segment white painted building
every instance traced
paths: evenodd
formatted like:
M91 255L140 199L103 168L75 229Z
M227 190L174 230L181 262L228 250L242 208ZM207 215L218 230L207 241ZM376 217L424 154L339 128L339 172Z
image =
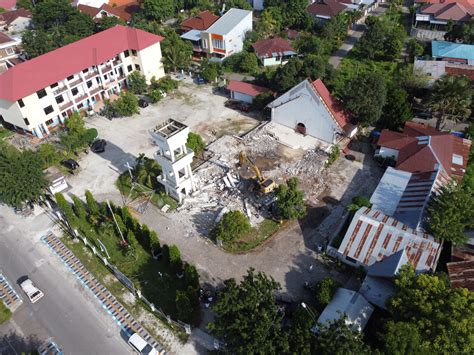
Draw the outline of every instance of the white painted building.
M309 135L330 144L334 144L346 137L352 138L357 133L357 127L350 123L350 119L346 112L342 110L337 101L332 97L320 79L313 82L305 80L284 94L268 105L271 110L271 121L286 126L304 135Z
M206 52L208 57L212 58L219 61L231 55L242 51L246 33L252 30L252 11L232 8L227 12L207 29L201 32L201 40L202 50Z
M184 197L191 194L195 189L191 165L193 159L194 153L191 149L186 146L189 133L189 127L173 119L169 119L149 132L159 149L154 155L155 159L162 168L162 174L156 179L164 186L166 193L181 203Z
M73 111L92 110L99 101L109 98L111 94L117 94L126 84L126 78L132 71L139 70L149 83L152 77L159 79L165 75L161 58L160 42L163 38L144 31L122 26L116 26L109 29L17 65L0 75L0 121L16 129L42 138L49 133L51 128L63 122Z

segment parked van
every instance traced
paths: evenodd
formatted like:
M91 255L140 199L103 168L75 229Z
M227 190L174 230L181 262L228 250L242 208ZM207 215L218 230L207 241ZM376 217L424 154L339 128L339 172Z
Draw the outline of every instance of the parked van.
M139 354L144 355L159 355L158 351L146 342L139 334L135 333L129 338L128 342L133 349Z

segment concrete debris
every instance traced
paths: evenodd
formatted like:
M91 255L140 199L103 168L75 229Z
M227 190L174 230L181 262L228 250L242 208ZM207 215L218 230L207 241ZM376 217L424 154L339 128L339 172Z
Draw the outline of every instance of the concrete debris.
M170 206L167 204L165 204L161 209L161 211L165 213L169 210Z

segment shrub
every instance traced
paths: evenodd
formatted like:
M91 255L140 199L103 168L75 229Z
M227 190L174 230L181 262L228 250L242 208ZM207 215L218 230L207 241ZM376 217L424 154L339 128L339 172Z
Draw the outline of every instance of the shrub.
M55 196L56 202L60 210L64 215L66 219L71 225L75 225L76 219L76 217L72 208L70 204L69 204L61 193L56 193Z
M288 179L286 184L281 184L277 189L276 193L277 199L276 204L276 208L278 215L285 219L295 219L304 217L306 213L306 208L304 200L304 192L298 189L298 179L294 177L289 179Z
M163 97L162 92L160 89L152 89L148 91L147 96L149 99L151 103L155 103L159 102L162 98Z
M370 208L372 205L372 204L368 198L364 196L356 196L352 198L352 203L347 206L347 210L354 213L362 207L366 207Z
M158 236L156 232L155 231L151 231L149 236L150 244L150 249L153 250L158 249L160 246L160 244Z
M128 87L129 87L131 92L135 94L142 94L146 91L147 87L146 79L144 75L141 72L137 71L133 71L127 78Z
M46 142L46 143L41 144L37 152L38 154L38 158L41 160L43 168L47 168L51 166L55 165L59 163L61 159L61 155L55 147L55 146L50 143Z
M338 282L330 278L325 278L317 283L315 289L315 297L318 308L322 310L326 306L330 303L335 293L340 286Z
M186 285L194 287L199 287L199 275L195 267L194 266L187 263L185 263L184 268L184 278Z
M161 79L160 79L158 83L158 87L167 93L178 88L178 81L174 80L170 77L168 76L166 76Z
M205 148L206 145L203 139L200 135L196 133L190 132L188 136L188 137L186 145L195 152L196 156L201 155L201 154Z
M74 210L76 214L76 216L82 220L86 220L87 212L83 203L76 195L73 195L71 196L74 204Z
M115 106L116 113L120 118L120 116L124 117L131 116L135 114L139 113L138 103L138 99L133 93L127 92L122 92L120 96L113 104L114 108Z
M177 246L176 245L172 245L170 246L169 247L169 261L170 263L175 265L180 263L181 261L181 255L179 250Z
M332 164L339 158L340 154L340 150L338 146L334 145L333 147L332 145L328 158L326 162L326 167L328 167Z
M226 213L225 213L223 217L216 227L214 232L216 237L224 242L230 242L241 237L246 234L250 232L251 228L250 223L245 215L240 211L231 211Z
M191 323L192 320L193 308L186 292L178 290L176 293L176 298L175 302L176 302L177 315L180 320L187 323Z

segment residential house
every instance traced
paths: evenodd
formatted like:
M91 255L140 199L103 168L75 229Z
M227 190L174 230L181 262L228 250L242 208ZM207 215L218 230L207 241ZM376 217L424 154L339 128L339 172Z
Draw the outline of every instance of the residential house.
M48 134L50 129L62 122L74 111L85 110L92 110L96 104L116 93L126 86L126 77L135 70L140 71L149 83L152 77L159 79L165 75L161 59L160 43L164 38L141 30L123 26L116 26L17 65L0 75L0 117L2 122L12 127L41 138Z
M317 321L318 324L323 325L331 323L344 317L345 319L345 324L350 327L355 331L360 332L364 329L374 310L374 309L364 297L358 292L343 288L339 288L336 292L330 303L325 308L319 317Z
M395 287L393 281L400 271L401 267L409 263L409 259L404 249L403 249L371 265L366 268L367 274L358 292L362 295L373 305L383 309L387 309L387 301L395 292Z
M415 74L420 73L429 76L427 86L429 87L433 85L435 81L445 75L466 76L469 80L474 81L474 65L453 63L448 61L440 60L431 60L415 59L413 69ZM470 60L473 64L474 61Z
M462 64L474 65L474 45L465 44L461 43L456 43L444 41L432 41L432 56L435 60L444 61L451 63Z
M105 17L113 17L118 18L126 22L130 21L133 13L139 10L139 6L138 2L136 3L118 7L113 7L107 4L104 4L99 7L95 7L87 5L81 4L78 5L77 8L80 12L85 13L92 17L96 22Z
M320 79L313 81L306 79L268 105L271 110L271 121L290 128L304 135L309 135L330 144L334 144L346 137L351 138L357 133L357 127L351 124L349 114L341 108L340 104L333 97Z
M357 267L361 266L365 268L403 250L416 272L434 271L441 251L441 245L435 241L434 237L425 232L411 228L407 225L390 216L386 215L380 211L373 208L362 207L356 212L348 228L340 245L337 250L331 249L330 254L337 257L346 264Z
M416 9L415 27L421 27L439 30L446 31L450 22L455 23L459 23L468 22L474 14L474 2L471 0L425 0L421 1L416 1L424 3Z
M287 63L290 58L297 56L296 52L293 48L289 41L284 39L280 37L272 37L255 42L252 46L256 55L264 66L282 65Z
M252 104L254 97L266 92L270 92L270 90L266 88L253 84L239 81L235 80L231 80L227 86L227 90L229 90L231 99L248 103Z
M431 127L411 122L406 122L403 132L396 132L388 130L383 130L378 140L377 144L380 148L376 151L376 155L382 157L392 157L396 162L396 169L412 173L439 172L436 179L445 180L452 178L460 180L464 174L466 168L471 141L444 132L440 132Z
M0 63L3 64L6 69L15 65L19 62L22 62L18 58L21 52L21 38L14 38L7 35L3 33L0 33Z
M201 32L201 43L203 51L206 53L206 56L219 61L233 54L241 52L243 48L243 44L247 32L252 31L252 11L232 8L227 12L207 29Z
M344 11L348 8L342 3L336 0L316 0L311 2L311 3L306 9L309 14L313 16L317 19L324 21L326 21Z
M24 9L18 9L16 10L8 11L0 14L0 27L2 27L3 31L9 34L19 34L23 31L31 26L32 16L31 11Z
M193 30L203 31L206 30L214 23L219 19L219 16L214 15L210 10L206 10L193 17L187 19L182 22L180 26L180 32L183 33Z

